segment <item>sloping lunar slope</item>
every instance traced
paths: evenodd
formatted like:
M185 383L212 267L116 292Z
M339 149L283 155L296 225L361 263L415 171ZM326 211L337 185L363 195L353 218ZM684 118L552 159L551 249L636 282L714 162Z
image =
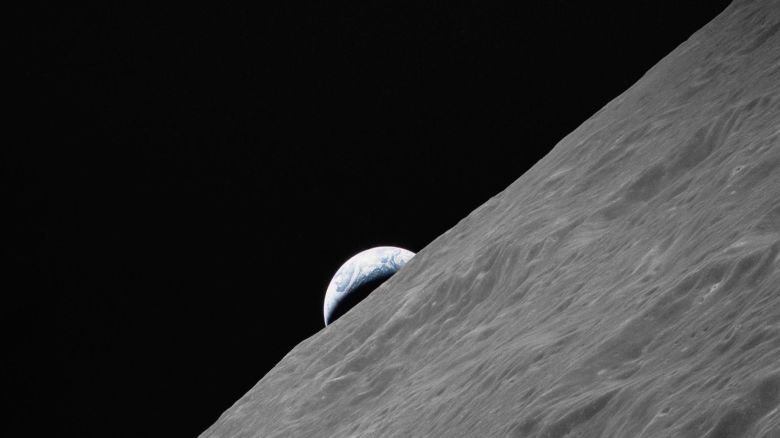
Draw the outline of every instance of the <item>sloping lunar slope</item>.
M704 437L780 437L780 74L780 1L736 2L650 70L641 80L574 131L518 180L418 253L397 275L336 322L300 344L201 436L208 437Z

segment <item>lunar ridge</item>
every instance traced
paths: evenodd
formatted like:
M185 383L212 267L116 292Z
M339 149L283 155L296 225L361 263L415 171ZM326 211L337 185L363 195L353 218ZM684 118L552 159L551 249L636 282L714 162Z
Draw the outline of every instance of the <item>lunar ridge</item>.
M338 320L299 344L211 426L201 437L633 437L780 438L780 1L735 2L654 66L636 83L559 142L541 161L414 256L405 267Z

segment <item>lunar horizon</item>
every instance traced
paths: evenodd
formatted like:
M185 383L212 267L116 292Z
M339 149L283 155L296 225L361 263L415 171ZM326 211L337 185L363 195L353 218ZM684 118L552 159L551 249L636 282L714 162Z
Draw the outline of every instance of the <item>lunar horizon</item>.
M413 262L337 322L300 343L200 436L204 438L314 436L638 437L777 438L780 434L780 171L780 12L777 0L737 1L656 64L637 82L565 137L537 164L415 255Z

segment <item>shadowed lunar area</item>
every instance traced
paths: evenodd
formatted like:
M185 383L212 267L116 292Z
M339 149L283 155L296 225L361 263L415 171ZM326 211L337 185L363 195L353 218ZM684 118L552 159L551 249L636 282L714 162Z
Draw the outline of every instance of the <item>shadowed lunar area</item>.
M736 1L649 70L641 79L560 141L540 162L419 252L410 263L336 323L300 343L210 427L202 437L442 437L779 438L780 429L780 2L774 0Z
M414 253L404 249L395 247L383 246L363 251L352 257L339 268L327 288L323 306L323 312L325 325L330 324L363 299L383 282L398 271L413 257Z

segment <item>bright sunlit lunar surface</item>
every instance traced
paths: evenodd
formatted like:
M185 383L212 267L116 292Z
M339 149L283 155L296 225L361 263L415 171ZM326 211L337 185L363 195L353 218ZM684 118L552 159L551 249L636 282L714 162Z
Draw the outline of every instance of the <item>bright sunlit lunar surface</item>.
M340 267L329 284L325 296L323 310L325 325L329 324L348 309L338 310L343 307L350 301L350 296L354 296L361 287L388 278L400 269L413 257L414 253L404 249L396 247L383 246L373 248L360 252L352 257ZM349 306L357 304L353 302Z

